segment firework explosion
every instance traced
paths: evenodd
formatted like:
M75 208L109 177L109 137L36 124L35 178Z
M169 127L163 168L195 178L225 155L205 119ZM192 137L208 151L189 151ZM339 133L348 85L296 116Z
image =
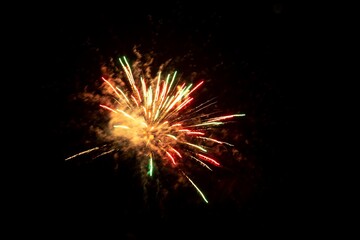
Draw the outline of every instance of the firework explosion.
M111 128L110 134L115 143L126 142L129 147L136 150L146 167L147 177L153 177L156 166L160 164L176 170L189 181L206 203L209 203L203 193L185 171L186 166L196 164L212 171L212 166L217 167L221 165L211 150L215 144L234 146L231 144L212 137L212 130L234 118L245 116L245 114L219 115L214 112L205 111L216 103L213 99L204 102L194 107L190 107L194 101L193 94L204 84L204 80L194 85L179 82L175 72L167 75L164 79L160 70L154 79L135 78L127 59L124 57L119 59L122 68L126 77L126 81L102 77L103 87L110 91L110 100L99 105L110 118L109 124ZM113 144L111 148L95 147L68 157L66 161L94 151L102 151L97 157L113 152L117 150L117 144Z

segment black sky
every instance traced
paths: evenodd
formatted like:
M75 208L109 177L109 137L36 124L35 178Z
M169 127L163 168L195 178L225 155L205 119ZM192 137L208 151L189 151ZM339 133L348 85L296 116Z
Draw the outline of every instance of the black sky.
M84 6L54 5L42 14L42 21L48 21L47 25L37 29L43 37L35 43L41 50L41 61L38 66L40 77L38 98L43 107L40 112L43 117L38 121L41 131L41 150L38 154L42 161L43 175L52 183L48 186L42 182L41 193L49 191L38 203L41 209L49 209L44 218L54 219L60 216L64 222L55 224L58 232L75 229L79 232L90 232L101 229L127 239L143 239L148 236L166 237L219 236L227 237L235 234L240 237L242 233L265 231L282 234L284 229L298 230L297 219L305 214L308 199L305 195L308 180L301 173L305 169L297 135L301 134L298 128L299 89L304 89L298 56L302 56L306 47L301 44L307 41L303 24L307 17L303 10L310 7L277 1L218 2L202 4L177 1L162 3L149 2L144 3L108 4L98 3ZM205 94L219 97L219 106L227 111L241 111L247 114L246 118L230 128L230 135L242 134L236 145L247 159L231 165L234 169L216 172L218 179L204 175L203 181L214 200L212 204L207 205L198 200L199 196L190 188L177 188L172 190L167 200L162 201L153 197L145 204L141 185L133 167L125 161L123 169L114 170L114 162L111 157L97 161L63 162L64 158L93 144L94 137L87 135L87 117L95 114L88 112L95 110L74 96L86 89L93 89L101 75L101 65L122 56L135 60L133 49L135 45L140 54L154 56L154 68L172 58L171 65L186 76L194 76L207 80Z

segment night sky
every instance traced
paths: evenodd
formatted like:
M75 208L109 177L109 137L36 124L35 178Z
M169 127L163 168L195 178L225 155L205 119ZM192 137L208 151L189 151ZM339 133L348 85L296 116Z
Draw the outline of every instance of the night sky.
M54 235L69 233L72 229L81 234L96 231L111 233L117 238L124 239L166 238L225 237L241 238L242 234L263 232L283 234L283 229L299 231L297 220L305 212L305 190L306 176L300 179L303 166L297 135L301 132L297 127L298 120L299 90L302 86L298 57L305 48L300 43L304 32L301 20L303 6L291 5L278 1L217 2L195 5L178 1L159 3L149 1L145 3L107 4L99 3L83 6L54 5L42 14L44 20L49 24L41 28L43 38L37 43L44 50L38 68L41 78L37 97L42 105L40 112L42 118L38 121L41 137L38 156L42 160L42 175L49 180L41 183L40 193L45 196L36 201L40 209L46 209L43 219L49 219L49 223L61 218L55 225ZM192 186L173 184L171 175L158 176L164 189L156 196L156 184L152 184L145 199L140 177L133 159L120 152L116 156L110 155L94 160L84 157L65 162L64 158L81 151L96 146L102 142L88 129L95 124L104 124L94 105L79 98L79 94L85 91L95 91L100 84L102 74L101 67L125 55L131 62L136 60L135 49L143 56L153 56L154 74L161 64L171 59L169 66L179 72L184 79L205 80L206 85L200 94L205 99L217 96L218 107L227 112L246 112L246 117L226 127L225 134L239 152L235 160L230 152L223 161L225 167L212 172L196 169L194 176L205 190L209 200L208 204L204 203Z

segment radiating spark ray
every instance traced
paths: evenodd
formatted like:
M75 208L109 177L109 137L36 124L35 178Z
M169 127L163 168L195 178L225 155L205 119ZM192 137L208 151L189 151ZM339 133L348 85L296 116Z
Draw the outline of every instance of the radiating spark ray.
M206 122L198 124L187 126L190 127L196 127L203 126L216 125L214 126L225 124L222 122Z
M94 159L98 158L102 156L110 153L115 151L117 149L112 149L108 151L106 151L92 158Z
M116 92L117 89L121 94L127 103L130 108L132 108L132 105L129 99L122 90L118 87L117 86L115 91L117 94L117 90Z
M208 203L208 201L205 196L202 192L192 180L183 172L182 172L184 175L190 182L195 188L201 196L206 203Z
M182 156L177 150L172 147L169 148L176 153L181 159L182 157Z
M107 106L103 105L100 104L100 107L104 108L111 111L115 113L117 113L115 110Z
M97 150L100 148L98 147L94 147L94 148L87 150L81 152L71 156L65 159L65 161L66 161L79 156L85 154L86 154L95 150Z
M177 136L176 138L175 136L170 134L167 134L165 135L175 140L177 140Z
M215 160L202 154L196 154L205 160L210 162L210 163L214 164L218 166L221 164L219 163Z
M188 142L184 142L184 144L186 144L195 148L199 149L204 152L207 152L207 150L202 147L198 145L193 144Z
M152 154L150 154L149 159L149 168L148 175L151 177L153 174L153 163Z
M194 87L187 95L189 95L202 85L204 82L205 81L202 81Z
M125 125L115 125L112 127L117 128L130 129L130 127Z
M190 157L198 162L203 166L210 170L211 172L212 170L209 166L199 159L193 156L190 156Z
M173 158L171 154L167 151L166 152L166 153L172 161L173 164L176 165L175 159Z
M212 138L204 137L199 136L198 138L203 139L205 140L214 142L220 144L225 144L230 146L234 146L234 145L229 143L217 140Z

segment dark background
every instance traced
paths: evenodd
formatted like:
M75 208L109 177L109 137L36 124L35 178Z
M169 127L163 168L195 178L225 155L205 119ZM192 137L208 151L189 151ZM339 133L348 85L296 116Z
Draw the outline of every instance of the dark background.
M40 134L35 153L39 163L39 180L26 191L32 200L28 207L41 216L47 227L57 234L104 232L126 239L164 238L207 237L217 236L227 238L234 235L239 238L244 234L270 233L283 234L285 229L293 233L306 232L313 228L313 220L309 215L312 199L308 192L311 175L304 157L307 146L303 141L304 132L299 126L305 117L301 113L308 96L303 96L306 82L304 58L309 50L309 31L316 31L311 27L312 4L288 4L281 1L261 1L198 3L175 1L160 3L153 2L139 3L100 3L74 6L55 4L40 14L40 24L34 23L35 43L32 48L36 50L38 75L36 87L39 92L34 92L38 107L33 112L41 117L35 121L36 134ZM219 100L218 106L228 112L245 112L247 117L228 127L228 135L236 139L235 147L243 154L240 161L225 160L228 168L215 171L214 175L199 173L199 181L205 185L211 199L206 205L192 187L168 187L169 195L164 199L150 194L148 201L144 199L142 184L131 159L123 159L119 169L114 168L116 162L111 156L89 162L85 157L66 163L65 158L77 152L96 146L100 141L88 132L88 126L102 120L93 120L95 108L91 104L82 102L76 95L86 90L94 90L101 78L101 66L124 55L135 61L134 45L141 54L154 56L154 68L172 58L171 65L186 77L193 76L207 81L203 96L217 96ZM307 218L306 222L299 224L300 218Z

